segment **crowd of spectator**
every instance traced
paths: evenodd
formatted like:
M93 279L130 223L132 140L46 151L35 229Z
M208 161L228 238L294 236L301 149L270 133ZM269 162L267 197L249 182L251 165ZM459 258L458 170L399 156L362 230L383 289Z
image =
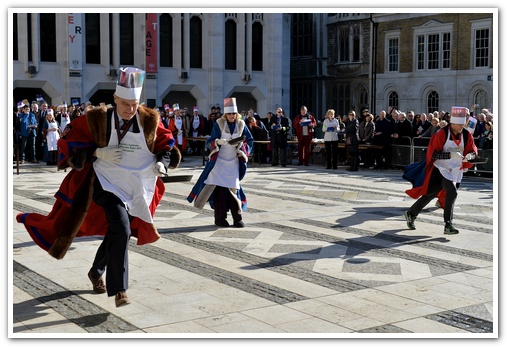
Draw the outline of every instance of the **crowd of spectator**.
M291 147L287 142L295 134L302 139L296 151L299 165L309 165L308 149L304 142L311 141L315 135L314 128L323 127L321 136L339 142L349 142L382 146L381 150L363 152L356 162L356 152L348 143L345 149L337 149L336 144L326 144L326 149L330 152L326 159L326 169L336 169L340 164L350 164L349 169L356 171L360 160L364 168L386 169L391 167L391 145L396 144L413 144L417 146L427 145L429 138L450 122L450 111L421 112L403 111L391 106L387 111L381 110L376 117L366 108L359 114L351 112L341 116L331 109L327 111L323 122L306 122L309 124L294 121L302 115L295 115L292 119L286 115L282 108L277 108L275 112L267 112L266 117L260 117L252 108L239 112L256 141L264 141L261 151L254 151L253 161L286 166L287 160L286 156ZM113 107L104 103L94 106L90 102L78 104L76 101L69 105L65 102L59 105L49 107L48 103L41 99L30 103L25 99L16 105L13 120L13 131L14 143L19 144L20 163L36 163L43 161L50 165L56 165L54 143L55 136L61 136L66 126L76 118L86 114L87 110L94 107ZM203 146L192 138L210 136L214 123L223 115L220 106L212 106L207 116L203 115L197 107L193 105L191 113L187 107L180 107L178 103L155 107L159 113L162 124L173 132L177 145L184 156L191 155L202 155ZM470 120L467 124L468 130L472 133L478 149L493 149L493 114L487 109L477 110L474 104L470 109ZM332 123L337 135L328 135L330 121L329 114L337 121ZM301 106L302 114L309 119L315 119L314 114ZM48 132L51 132L51 147L48 143ZM279 120L285 118L281 125Z

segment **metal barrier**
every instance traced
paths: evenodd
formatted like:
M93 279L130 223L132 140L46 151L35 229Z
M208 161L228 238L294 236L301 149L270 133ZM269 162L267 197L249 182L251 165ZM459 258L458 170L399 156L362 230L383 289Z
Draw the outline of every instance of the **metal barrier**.
M409 164L414 162L418 162L424 159L426 155L426 151L430 138L417 138L403 137L398 139L398 143L391 145L392 163L393 166L397 166L404 167ZM492 174L493 172L494 161L493 150L487 149L489 150L478 149L478 153L479 157L488 159L487 163L475 165L471 170L475 172Z
M396 142L391 145L391 165L396 166L401 166L403 167L413 162L413 150L412 139L409 137L399 137Z

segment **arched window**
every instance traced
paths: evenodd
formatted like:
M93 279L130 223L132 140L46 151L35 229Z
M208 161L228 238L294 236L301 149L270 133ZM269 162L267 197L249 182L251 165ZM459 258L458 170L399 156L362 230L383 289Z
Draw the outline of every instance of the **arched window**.
M190 68L202 68L202 22L200 18L194 15L190 20Z
M439 109L439 96L437 92L436 91L432 91L428 94L427 101L427 108L428 112L432 112L440 110Z
M393 91L389 93L388 102L389 109L393 109L391 108L394 107L397 109L399 108L399 98L397 92Z
M173 49L172 26L173 24L171 15L167 14L161 14L159 21L159 43L160 47L159 54L160 67L173 67Z
M262 71L263 67L263 27L261 23L255 22L252 26L252 70L257 71Z
M235 20L230 19L225 22L225 69L234 70L236 69L236 59L237 49L236 45L237 27Z
M483 108L488 108L489 104L488 98L487 97L487 93L483 90L479 90L475 93L474 100L474 104L479 105L477 106L476 107L476 112L481 110Z
M359 101L360 105L365 106L369 105L368 104L368 93L365 87L363 86L361 86L361 88L359 92Z

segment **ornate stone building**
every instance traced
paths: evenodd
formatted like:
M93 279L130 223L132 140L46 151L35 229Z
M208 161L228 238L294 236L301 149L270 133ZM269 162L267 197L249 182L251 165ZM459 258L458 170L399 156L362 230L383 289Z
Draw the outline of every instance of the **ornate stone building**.
M148 71L142 100L150 106L178 103L189 108L196 105L205 115L212 105L221 105L224 97L236 96L240 110L252 108L262 116L280 106L292 117L298 113L301 105L305 105L320 120L328 108L334 108L340 115L352 109L359 113L366 107L375 113L392 106L417 112L449 110L452 105L469 106L475 103L493 110L494 92L494 19L497 14L492 9L477 13L165 13L28 13L19 9L9 9L9 24L12 29L12 104L24 99L34 100L39 93L53 105L73 100L111 103L115 87L116 71L121 66L136 66Z

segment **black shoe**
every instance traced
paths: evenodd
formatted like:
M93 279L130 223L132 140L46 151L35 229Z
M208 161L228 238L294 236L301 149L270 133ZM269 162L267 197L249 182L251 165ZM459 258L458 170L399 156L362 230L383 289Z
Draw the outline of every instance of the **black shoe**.
M332 169L330 168L332 167L328 166L324 169Z
M228 227L230 226L227 220L223 219L225 220L215 220L215 225L217 226L224 227Z
M238 228L243 228L244 226L244 225L243 221L235 221L233 225Z
M405 218L407 223L407 227L411 230L415 230L416 228L414 223L416 218L416 217L411 214L410 211L406 211L404 212L404 216Z
M278 166L278 164L276 163L272 163L271 166Z
M298 163L297 166L299 166L304 165L302 163Z
M304 164L304 166L309 166L309 164Z
M283 164L280 166L285 167L286 167L286 164Z
M459 234L459 230L453 227L452 223L450 222L446 222L445 225L444 230L444 234L449 235Z

